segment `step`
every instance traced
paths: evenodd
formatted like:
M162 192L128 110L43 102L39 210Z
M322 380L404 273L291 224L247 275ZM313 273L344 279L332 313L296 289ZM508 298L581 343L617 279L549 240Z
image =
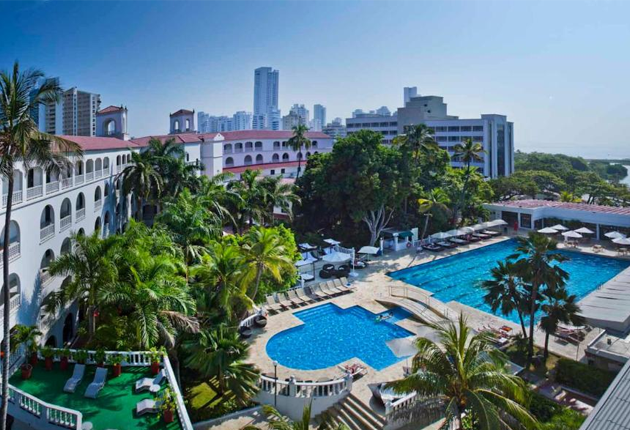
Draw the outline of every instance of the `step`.
M353 414L351 415L349 411L345 408L343 402L335 406L336 417L348 427L352 430L374 430L368 423L364 423L360 420L355 418Z
M378 428L384 427L386 423L385 419L376 413L358 398L352 394L351 394L345 399L345 403L352 406L356 411L358 411L375 426Z

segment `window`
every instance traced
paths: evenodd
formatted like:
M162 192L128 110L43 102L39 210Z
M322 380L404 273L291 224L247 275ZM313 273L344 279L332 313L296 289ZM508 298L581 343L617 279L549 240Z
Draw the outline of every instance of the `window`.
M255 151L261 151L263 150L263 146L262 142L258 141L254 143L255 149Z
M264 162L263 159L263 155L259 154L256 157L256 163L258 164L262 164Z
M274 141L273 143L273 147L274 151L276 149L280 149L281 144L280 143L279 141Z
M278 162L280 158L279 159L279 154L273 154L272 158L272 162Z
M282 157L282 161L289 161L289 155L288 153L284 153Z
M484 127L482 126L473 126L472 131L481 132L485 131L484 130Z
M460 128L462 132L467 132L472 131L472 127L470 126L461 126L461 128Z
M244 160L244 164L247 165L251 165L252 163L252 157L248 155L247 155Z
M313 148L317 148L318 146L318 142L316 141L312 141L311 147L312 146Z
M232 144L224 144L224 153L232 153Z
M447 127L441 126L437 126L439 127L435 127L435 132L445 132L447 131Z
M460 137L458 136L448 136L448 141L451 142L458 142L460 141Z
M225 161L226 166L229 167L234 165L234 161L232 157L227 157Z
M285 168L281 169L281 174L284 174L285 173L285 169L283 169Z
M460 127L458 126L449 126L448 128L448 132L458 132L460 131Z
M271 175L275 175L275 170L273 169L271 169L270 172Z

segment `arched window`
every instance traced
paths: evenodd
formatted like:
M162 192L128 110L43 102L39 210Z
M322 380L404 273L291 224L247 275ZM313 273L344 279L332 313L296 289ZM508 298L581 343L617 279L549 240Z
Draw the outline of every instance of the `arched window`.
M106 200L110 193L110 184L108 183L106 183L104 187L104 197Z
M251 165L252 163L252 157L248 155L247 155L244 160L244 164L247 165Z
M16 273L12 273L9 277L10 305L10 311L12 312L18 309L20 305L21 299L21 282L19 277ZM0 302L3 302L4 298L4 291L0 291Z
M60 251L60 255L62 255L66 254L70 252L72 248L72 241L70 238L66 238L62 243Z
M105 127L106 127L106 131L108 136L112 136L112 135L116 134L116 124L115 120L111 119L109 120L108 120Z
M110 225L110 213L108 210L105 214L104 219L103 232L103 236L107 236L109 234L111 226Z
M85 207L85 198L83 193L81 192L80 192L77 197L76 202L76 210L84 209Z
M273 154L272 157L272 162L278 162L280 158L279 155L280 154Z
M273 144L273 149L275 150L280 149L280 145L281 145L279 141L274 141Z
M186 131L190 131L190 120L188 119L186 119L185 123L186 127Z
M175 120L174 123L174 131L178 132L182 130L180 128L180 124L179 120Z
M13 219L10 224L10 234L9 253L9 257L10 261L17 258L21 255L21 247L20 243L21 237L20 229L18 223ZM0 248L4 246L4 234L5 232L3 227L0 239Z
M234 161L232 157L227 157L225 161L226 165L226 167L229 167L234 165Z
M311 142L311 146L315 148L319 147L318 146L318 142L314 140L314 141Z
M97 186L94 193L95 209L95 210L101 207L102 203L101 196L101 190L100 186Z
M62 203L60 211L60 229L63 230L70 227L72 222L72 209L71 202L69 198L65 198Z
M298 152L297 155L297 159L300 160L304 157L303 156L302 152Z
M243 143L239 142L237 143L236 143L234 147L235 147L235 152L239 153L243 151Z
M54 261L55 257L54 253L51 249L45 250L45 252L41 260L40 265L40 280L43 286L48 283L52 280L52 276L50 274L48 270L50 264Z
M256 163L258 164L262 164L263 162L263 156L262 154L258 154L256 157Z
M110 163L109 157L105 157L103 160L103 171L104 169L106 173L109 173L109 169Z
M80 236L85 236L85 230L82 228L80 228L77 233L79 237Z
M102 171L102 159L98 158L97 158L95 164L95 171L98 171L96 172Z
M46 205L42 212L40 219L40 228L42 229L51 225L55 226L54 225L55 218L54 211L53 207L50 205Z
M39 167L35 167L28 170L27 176L27 200L43 196L43 182L44 178L43 175L43 170Z
M224 153L232 153L232 144L224 144Z
M88 174L93 173L94 169L94 161L90 159L91 160L87 160L86 165L86 174Z
M306 158L308 159L311 155L311 153L309 152L306 153Z
M284 153L282 156L282 161L289 161L289 155L288 153Z
M121 164L121 155L118 155L116 158L116 166L120 166Z
M281 146L283 147L281 148L286 148L287 146L287 141L283 141Z
M247 152L251 152L253 149L253 143L251 142L246 142L245 145L245 151Z
M262 142L258 141L256 142L255 143L255 151L261 151L263 150L263 146Z
M75 174L76 176L83 175L84 173L84 164L82 160L78 160L75 164Z
M127 154L126 157L126 162L128 165L131 161L131 154Z
M94 229L95 231L100 230L101 226L101 218L102 217L98 216L95 222Z

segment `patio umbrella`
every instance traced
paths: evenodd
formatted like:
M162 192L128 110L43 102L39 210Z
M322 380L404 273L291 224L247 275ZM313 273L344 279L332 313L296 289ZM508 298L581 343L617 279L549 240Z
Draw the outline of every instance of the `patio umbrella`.
M342 242L340 242L331 238L327 239L323 239L325 240L323 241L332 246L338 245Z
M557 234L558 232L559 231L549 227L547 227L539 230L538 229L538 233L547 234Z
M415 343L417 338L416 336L410 336L402 338L396 338L385 343L391 349L395 356L400 358L412 356L418 351Z
M578 232L576 233L585 234L594 234L595 232L585 227L583 227L574 231Z
M466 234L457 229L453 229L446 232L449 236L460 236Z
M583 238L583 236L575 231L569 231L561 233L565 238L573 238L578 239Z
M628 238L615 238L617 239L613 239L612 242L619 245L630 246L630 239Z
M557 224L551 227L551 228L558 231L565 231L569 230L568 228L560 224Z
M376 255L380 250L378 247L368 246L363 246L357 253L371 255Z
M470 234L475 232L475 230L473 228L469 227L463 227L458 230L458 231L463 232L460 234Z
M493 227L507 225L507 222L501 219L496 219L498 220L495 220L488 222L488 227Z
M476 224L470 227L474 230L477 231L482 230L486 228L487 228L487 223L479 223L481 224Z
M606 233L605 236L611 239L625 238L627 236L617 231L613 231L613 232Z
M430 236L430 238L435 239L444 239L454 236L448 232L438 232L440 233L436 233Z
M339 263L347 261L351 259L353 255L339 252L333 252L331 253L326 255L321 259L324 261L331 263Z

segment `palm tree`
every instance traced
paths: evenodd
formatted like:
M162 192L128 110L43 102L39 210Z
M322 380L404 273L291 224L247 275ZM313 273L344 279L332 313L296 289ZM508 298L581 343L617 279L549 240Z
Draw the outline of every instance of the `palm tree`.
M458 144L454 146L454 157L459 159L466 164L464 179L464 183L462 187L461 195L459 204L455 207L454 217L456 223L460 211L463 210L468 189L469 180L472 172L471 163L484 160L481 154L485 153L483 146L479 143L474 141L470 138L464 140L463 144Z
M540 321L541 328L545 331L545 342L544 355L545 361L548 357L548 344L550 335L555 333L560 324L571 324L577 326L584 324L584 318L579 314L580 308L577 303L578 298L574 295L569 295L565 287L555 288L554 291L547 289L541 293L546 297L546 301L541 307L544 313Z
M54 313L68 303L76 300L88 316L88 331L90 339L94 334L96 329L96 313L103 291L111 288L115 279L116 269L109 255L116 245L117 238L113 236L104 239L100 238L100 233L97 229L91 236L75 234L71 236L73 244L70 251L61 255L49 265L49 271L51 275L71 276L70 281L62 284L59 290L48 295L43 304L46 312Z
M238 332L234 329L230 329L220 325L217 329L201 331L191 339L183 342L182 349L188 355L184 361L185 365L196 370L205 378L216 380L219 393L226 394L229 390L237 402L245 405L257 390L257 383L259 376L259 372L252 364L244 362L248 359L249 344L240 340Z
M123 191L125 195L134 192L136 199L137 217L138 221L143 219L143 200L147 201L158 196L161 193L163 185L163 179L153 165L152 155L148 150L142 153L132 152L131 157L132 163L123 170L118 176L123 178Z
M311 148L311 140L306 137L306 134L309 130L307 126L303 124L298 125L293 127L293 136L289 139L287 143L293 150L298 152L298 168L296 177L296 181L299 178L301 170L301 162L303 157L301 152L303 149L307 150Z
M267 275L278 281L282 280L281 274L285 271L295 269L290 254L290 250L286 247L282 238L275 229L255 227L249 231L242 248L248 267L245 278L245 282L253 280L254 286L253 290L249 295L251 299L255 301L257 296L262 276Z
M281 177L276 177L270 176L262 179L260 185L264 189L263 199L268 223L272 225L274 217L274 208L277 207L279 208L292 219L292 204L297 202L300 200L294 192L295 186L289 183L283 183Z
M40 70L20 71L19 65L16 61L11 72L4 71L0 72L0 172L7 180L7 186L3 252L3 281L4 301L3 320L4 356L2 372L2 406L0 412L0 429L5 429L7 416L10 343L10 301L9 260L10 228L13 199L15 163L21 161L23 167L27 172L32 165L39 165L46 172L59 172L70 167L70 162L67 156L73 154L79 158L82 154L81 148L75 143L59 137L40 132L37 125L30 114L42 104L57 102L62 90L55 81L47 80L38 86L38 82L45 77Z
M447 205L451 202L447 193L443 190L439 188L435 188L428 192L425 198L418 199L419 211L426 216L421 239L424 240L428 229L430 218L437 213L449 213L449 209Z
M265 192L261 185L261 178L262 172L259 170L248 170L242 173L240 179L236 181L229 182L227 186L228 192L226 206L231 214L234 221L234 226L236 233L241 234L245 229L247 223L251 227L255 221L261 223L264 218L265 210L264 196Z
M311 413L312 405L310 404L303 408L301 420L293 421L286 417L273 407L269 405L263 405L263 412L268 419L267 429L272 430L311 430ZM349 428L343 423L336 425L329 419L325 419L317 428L317 430L349 430ZM247 426L242 429L245 430L260 430L260 428L255 426Z
M405 134L398 136L394 139L393 143L402 147L410 152L414 161L414 166L418 167L421 152L427 152L439 149L438 145L434 138L435 131L425 124L407 126Z
M539 233L530 233L529 237L517 237L516 254L509 256L510 260L516 260L515 264L522 280L530 285L529 321L529 335L527 363L530 364L533 356L534 346L533 342L534 338L535 315L538 305L540 289L544 286L552 293L558 288L562 287L568 278L568 273L556 265L569 259L566 256L557 252L557 242Z
M491 270L492 279L483 281L481 286L487 290L484 300L491 307L493 314L500 308L502 314L507 316L515 311L517 312L524 337L527 338L527 333L523 317L523 304L524 298L520 289L521 285L518 269L514 263L510 261L498 262L498 266Z
M418 351L412 361L412 374L401 380L386 384L401 393L416 392L419 396L442 399L446 405L444 428L454 423L458 429L463 429L462 417L464 413L472 415L478 422L478 429L487 430L502 428L512 428L506 419L515 420L525 428L536 428L536 421L522 405L527 399L527 389L525 383L519 378L506 372L506 355L492 345L488 334L484 333L473 334L462 313L457 323L451 322L445 325L427 325L437 332L440 344L426 338L418 338L416 344Z
M16 324L13 328L11 335L11 352L13 353L17 350L20 345L24 345L28 348L32 348L37 345L37 340L43 333L35 326L28 326L20 324Z

